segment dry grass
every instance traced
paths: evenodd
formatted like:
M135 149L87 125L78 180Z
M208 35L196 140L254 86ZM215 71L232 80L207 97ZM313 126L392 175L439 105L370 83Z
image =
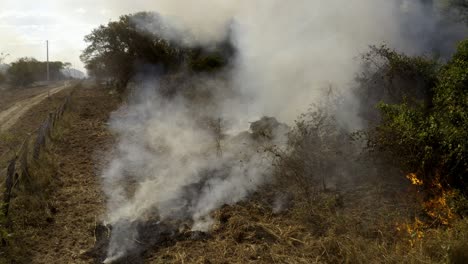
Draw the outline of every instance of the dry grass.
M29 152L28 164L29 178L22 174L17 163L17 169L18 176L15 180L9 212L9 216L4 225L6 229L5 242L7 247L3 247L0 262L5 262L9 263L14 259L16 263L25 263L29 262L29 256L23 254L24 247L29 243L20 242L16 241L18 236L26 236L34 238L38 230L47 225L53 220L53 215L56 209L49 203L50 190L55 188L54 181L57 177L57 157L54 153L54 148L53 141L57 139L61 130L67 125L66 120L60 120L56 128L52 133L52 139L47 139L46 147L41 153L38 160L33 160L32 156ZM16 153L24 144L28 144L30 152L34 143L36 130L39 125L48 115L50 111L53 111L63 102L69 91L65 91L53 96L42 103L36 106L24 115L19 122L12 127L9 131L3 132L0 136L0 153L0 168L3 168L13 156L17 156L21 153ZM2 177L2 182L1 186L4 186L4 177ZM2 176L6 175L1 169ZM63 119L68 119L66 114Z
M82 87L73 96L71 106L54 131L53 138L53 144L49 144L50 152L53 159L53 170L37 175L37 180L44 179L40 181L38 190L46 191L45 203L35 202L29 202L38 208L46 208L45 210L37 209L37 221L24 222L29 213L29 209L25 207L16 212L14 224L16 246L21 245L21 250L11 253L11 259L18 263L88 263L89 261L82 258L82 253L91 247L94 240L92 233L95 223L100 217L104 208L104 202L100 189L97 174L100 160L96 160L96 151L103 151L112 141L112 137L108 132L105 122L109 119L109 114L118 105L118 100L102 89ZM28 193L21 198L27 203ZM38 199L38 195L31 195L31 199ZM16 203L23 202L16 199ZM52 179L48 183L46 179ZM40 157L46 158L46 155Z
M70 114L65 114L62 119L58 122L52 133L51 138L47 140L46 148L41 152L38 160L33 160L31 156L29 159L29 169L30 177L20 175L12 193L12 199L10 203L9 226L11 231L6 258L17 263L26 263L31 262L30 256L24 253L24 249L34 242L36 236L38 237L42 229L49 225L54 221L55 207L51 202L50 197L54 189L58 187L58 158L54 151L56 147L54 143L70 125ZM24 241L23 237L28 237L31 239Z
M468 248L468 220L456 220L451 228L442 227L424 229L424 236L416 240L412 234L398 230L398 223L414 221L414 216L421 212L417 199L406 196L391 187L387 188L380 186L362 186L351 189L341 194L343 201L337 198L336 193L322 193L314 199L314 203L297 200L289 210L277 214L273 213L269 202L265 202L265 198L272 195L271 189L255 195L250 201L224 207L212 214L215 224L208 239L179 241L172 245L161 246L147 256L148 263L466 263Z
M259 203L252 202L223 207L213 215L217 222L211 234L211 238L204 240L190 240L177 242L174 246L162 249L148 258L148 263L249 263L253 262L260 263L308 263L314 252L304 253L304 247L312 248L313 237L307 232L305 227L295 224L290 219L278 217L272 214L270 210Z
M63 103L70 90L66 89L56 94L55 94L40 104L35 106L22 116L20 120L7 131L0 133L0 172L6 165L7 161L11 160L15 152L26 138L28 136L33 134L44 120L48 117L49 113L56 110L59 105ZM32 96L36 94L35 92L28 92L30 90L20 90L20 94L27 92L28 96ZM14 102L20 99L10 99ZM44 90L37 90L42 92Z
M216 223L207 236L176 240L161 244L146 253L144 263L468 263L468 220L457 219L449 226L426 226L415 232L402 231L401 226L413 224L416 218L424 219L421 202L413 189L401 184L382 180L351 181L341 185L340 189L326 190L322 187L306 189L301 185L303 180L283 179L278 185L266 187L247 201L232 205L226 205L211 214ZM86 263L92 260L82 258L79 251L91 248L94 237L91 231L103 208L103 202L96 177L96 168L93 152L112 143L112 137L106 129L104 123L110 110L117 105L117 100L108 98L103 91L86 90L77 94L79 101L72 104L73 108L63 119L54 133L53 137L56 143L49 146L34 169L34 183L19 187L15 195L12 211L22 211L12 219L12 223L19 232L11 240L13 250L11 254L17 263ZM292 198L283 211L274 214L272 205L277 197L290 197L284 193L290 193ZM95 106L104 99L113 101L101 106Z

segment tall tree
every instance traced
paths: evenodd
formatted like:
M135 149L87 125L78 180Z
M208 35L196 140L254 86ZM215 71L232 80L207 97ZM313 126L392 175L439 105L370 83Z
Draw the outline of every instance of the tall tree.
M9 79L13 85L18 86L25 86L37 81L45 81L46 77L47 67L46 62L40 62L33 58L24 57L19 59L11 64L7 72ZM61 72L64 66L64 62L56 61L54 62L49 62L49 66L50 76L51 80L58 80L63 79L63 75Z
M84 38L88 45L81 56L89 75L101 79L116 80L123 89L130 78L134 75L141 65L152 65L160 66L164 73L180 69L183 64L188 71L197 72L217 71L227 65L229 60L235 53L229 38L220 43L214 43L208 47L186 47L170 41L159 35L146 29L144 25L150 25L163 31L163 24L158 14L149 12L142 12L134 14L121 16L118 21L112 21L95 29Z
M135 63L144 63L161 65L166 71L178 65L181 60L181 49L178 48L159 36L143 31L138 28L137 21L154 20L155 14L146 12L142 12L131 15L124 15L117 21L110 22L106 25L102 25L84 38L89 44L82 54L81 59L84 63L90 75L99 78L109 78L118 81L123 85L127 83L131 77L135 72Z

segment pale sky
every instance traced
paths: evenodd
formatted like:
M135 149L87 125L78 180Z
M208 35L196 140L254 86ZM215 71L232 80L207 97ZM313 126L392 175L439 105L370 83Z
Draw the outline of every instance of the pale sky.
M219 36L220 31L225 32L225 23L233 14L246 13L245 21L255 21L259 14L257 5L279 5L282 0L263 0L252 6L252 0L101 0L0 0L0 53L10 53L6 61L10 62L20 57L33 57L39 60L46 60L45 42L49 39L50 53L50 59L72 63L73 67L85 71L79 56L86 45L83 38L95 28L112 20L117 20L120 15L134 13L140 11L155 11L166 17L176 16L175 21L190 28L195 36L211 41L213 36ZM362 0L357 2L360 6L355 3L349 4L349 8L354 7L353 12L363 13L362 17L356 17L351 21L360 21L371 27L374 23L375 17L380 18L390 17L390 21L383 23L390 25L400 22L400 18L382 5L372 4L375 0ZM427 36L438 35L438 28L434 27L435 19L430 19L422 8L419 12L413 12L407 19L411 25L415 25L413 31L429 40L430 45L433 38ZM324 7L317 1L302 0L298 3L312 3L306 5L311 13L316 15L313 10L319 10ZM375 30L393 39L399 35L394 32L389 32L382 29L382 25L377 25ZM462 28L444 29L453 33L462 32L466 29L464 24ZM331 9L335 5L344 6L340 0L330 1ZM253 9L253 12L236 12L237 8L243 8L247 10ZM454 42L451 37L447 45L452 48ZM267 20L264 29L268 28L271 21ZM412 2L415 0L402 0L402 3ZM446 35L440 34L442 40L447 39ZM340 8L336 9L332 14L339 12ZM306 13L305 18L309 19L310 14ZM412 53L407 48L401 50ZM330 24L336 23L333 19ZM337 33L341 31L331 30ZM425 41L419 41L424 45Z
M83 64L79 61L79 56L86 45L83 39L86 34L90 33L92 29L111 20L116 20L119 15L135 12L146 9L146 3L152 2L139 0L133 1L87 0L76 1L72 0L0 0L0 53L8 53L7 62L15 60L20 57L33 57L39 60L45 60L46 56L45 42L49 39L50 55L50 60L71 62L74 68L83 70Z

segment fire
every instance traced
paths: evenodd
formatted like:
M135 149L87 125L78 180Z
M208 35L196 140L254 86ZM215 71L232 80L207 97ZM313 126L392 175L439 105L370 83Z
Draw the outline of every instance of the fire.
M455 217L450 207L446 201L454 196L454 192L445 190L440 182L440 177L438 176L431 182L430 186L431 198L423 202L423 207L425 212L435 223L445 225L449 225L450 221ZM410 173L405 177L410 180L413 185L420 186L424 183L422 179L418 178L417 173Z
M409 173L407 176L406 174L406 178L410 180L413 185L415 185L419 186L423 185L423 180L422 180L417 177L416 173Z
M423 203L424 208L427 215L433 219L436 223L444 225L449 225L451 221L455 218L455 215L450 207L447 202L447 200L452 198L455 195L453 191L448 191L442 190L442 192L437 196Z
M412 247L419 241L424 238L424 230L428 229L428 224L425 222L416 217L415 217L413 222L409 223L399 224L397 226L397 231L407 235L408 236L408 240L407 240L411 247Z
M440 177L436 177L428 186L430 187L426 193L430 198L422 198L425 200L422 204L422 208L426 216L428 216L422 219L416 217L412 223L397 224L397 231L406 233L409 237L408 241L412 247L416 242L424 237L424 231L436 225L443 225L448 226L456 217L451 208L448 201L452 199L457 194L452 190L446 190L440 182ZM413 185L419 186L423 185L423 181L418 177L416 173L410 173L405 177L410 180Z

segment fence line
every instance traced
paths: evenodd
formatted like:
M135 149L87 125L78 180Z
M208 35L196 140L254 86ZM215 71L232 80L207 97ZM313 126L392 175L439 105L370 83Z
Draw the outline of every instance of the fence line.
M69 107L73 93L75 90L74 88L65 99L63 103L52 112L48 116L41 125L28 136L25 139L18 152L15 153L13 158L8 163L6 172L4 196L3 197L3 212L5 216L8 216L12 191L21 179L22 180L30 181L31 177L29 167L30 155L33 161L38 161L42 152L44 151L47 144L47 141L51 139L53 129L56 127L58 121L62 118L64 113ZM31 135L35 134L35 140L31 140ZM30 143L32 146L32 153L30 153Z

